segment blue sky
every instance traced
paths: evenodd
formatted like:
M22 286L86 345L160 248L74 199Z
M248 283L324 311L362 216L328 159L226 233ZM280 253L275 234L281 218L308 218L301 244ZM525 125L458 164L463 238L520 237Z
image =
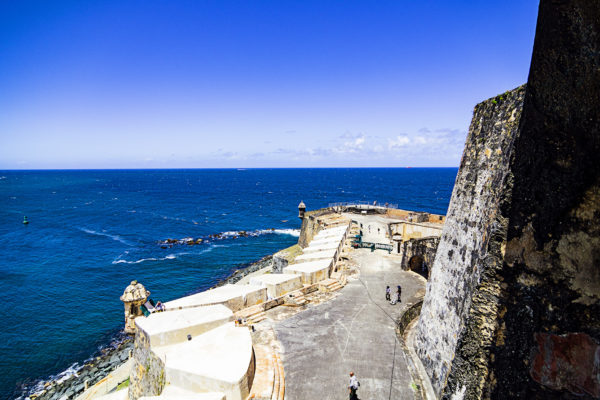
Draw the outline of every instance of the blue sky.
M539 1L238 1L21 1L0 2L0 169L69 168L342 167L458 166L474 104L524 83L527 79Z

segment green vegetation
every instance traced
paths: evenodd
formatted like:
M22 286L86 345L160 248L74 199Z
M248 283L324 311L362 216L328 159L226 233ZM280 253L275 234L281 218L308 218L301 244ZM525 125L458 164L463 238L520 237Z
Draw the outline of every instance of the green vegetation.
M288 248L284 249L277 253L275 253L279 256L283 257L289 261L290 262L292 262L296 257L302 253L302 248L297 244L294 245Z
M119 384L116 389L117 391L128 387L130 383L130 378L127 378L127 379Z

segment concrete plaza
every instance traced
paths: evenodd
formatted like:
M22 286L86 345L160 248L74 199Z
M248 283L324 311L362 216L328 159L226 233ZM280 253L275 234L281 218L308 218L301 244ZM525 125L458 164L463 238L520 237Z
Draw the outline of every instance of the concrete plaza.
M274 323L276 335L283 348L283 360L286 377L286 400L323 399L339 400L348 398L347 389L350 371L354 371L361 384L358 394L361 399L412 399L416 396L411 386L412 380L404 353L395 333L395 322L402 314L408 303L414 301L418 291L422 296L426 280L413 273L400 270L400 258L379 250L372 253L367 249L352 250L352 258L360 270L359 278L349 278L348 283L334 299L308 308L291 317ZM402 304L390 305L385 299L386 284L393 288L392 297L398 284L402 286Z

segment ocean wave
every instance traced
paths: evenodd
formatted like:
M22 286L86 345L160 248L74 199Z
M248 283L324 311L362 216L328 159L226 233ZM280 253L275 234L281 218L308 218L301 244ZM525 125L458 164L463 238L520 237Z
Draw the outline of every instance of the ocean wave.
M300 229L274 229L272 232L276 234L288 235L296 237L299 237L300 235Z
M46 383L51 382L56 384L60 384L74 376L77 377L82 365L78 363L74 363L63 371L58 374L49 376L47 380L39 380L30 385L26 390L26 393L16 398L15 400L25 400L30 399L30 396L35 395L41 394L45 388Z
M127 241L120 236L118 235L109 234L104 232L100 232L85 228L79 228L79 230L86 233L93 235L107 237L127 245L131 246L132 244Z
M148 261L160 261L176 259L178 255L172 254L168 255L168 256L160 258L151 257L139 259L134 261L130 261L122 259L118 259L113 261L112 264L123 264L121 263L128 264L137 264Z
M118 257L112 263L113 265L120 264L138 264L149 261L160 261L175 260L181 256L190 254L197 255L203 254L211 251L215 248L220 247L227 247L229 246L212 244L210 246L200 251L188 252L180 252L168 255L164 257L147 257L132 261L121 258L123 254Z

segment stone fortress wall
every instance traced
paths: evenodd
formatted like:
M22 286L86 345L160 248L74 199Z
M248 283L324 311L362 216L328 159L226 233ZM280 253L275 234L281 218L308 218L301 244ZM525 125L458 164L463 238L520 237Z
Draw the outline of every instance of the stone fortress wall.
M479 104L475 110L449 210L417 327L416 348L438 398L448 399L511 398L544 399L600 398L600 227L600 17L600 3L595 1L541 0L528 84Z

